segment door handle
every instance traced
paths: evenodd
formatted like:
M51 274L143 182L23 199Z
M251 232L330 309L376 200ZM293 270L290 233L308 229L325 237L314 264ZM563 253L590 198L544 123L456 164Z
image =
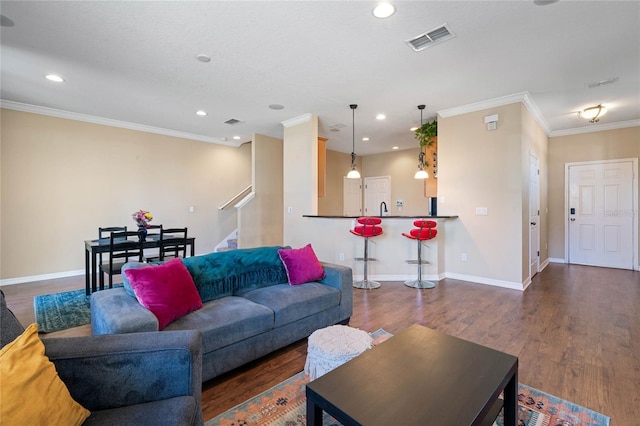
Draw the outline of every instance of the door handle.
M536 222L531 222L530 224L534 226L536 225Z
M570 218L571 221L575 221L575 218Z

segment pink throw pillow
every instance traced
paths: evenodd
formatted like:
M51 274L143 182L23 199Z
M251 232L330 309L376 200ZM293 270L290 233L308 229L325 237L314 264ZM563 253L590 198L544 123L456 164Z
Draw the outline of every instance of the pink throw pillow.
M153 265L137 269L127 269L125 273L140 304L151 311L157 317L160 331L172 322L185 315L202 307L202 301L191 276L181 259L176 258L159 265Z
M310 244L298 249L279 249L278 254L285 267L290 285L297 285L322 279L325 277L325 272Z

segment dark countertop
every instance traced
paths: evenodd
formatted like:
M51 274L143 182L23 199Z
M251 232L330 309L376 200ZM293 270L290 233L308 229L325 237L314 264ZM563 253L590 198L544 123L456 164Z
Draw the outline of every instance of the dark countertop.
M459 217L457 215L439 216L431 216L427 215L421 216L408 216L390 215L388 216L369 216L372 217L379 217L382 219L454 219ZM364 216L350 216L328 215L303 215L303 217L316 218L342 219L356 219Z

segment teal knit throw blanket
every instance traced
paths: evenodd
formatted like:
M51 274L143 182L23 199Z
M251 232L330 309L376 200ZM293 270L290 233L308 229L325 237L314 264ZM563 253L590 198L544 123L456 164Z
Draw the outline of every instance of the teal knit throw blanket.
M262 287L275 284L284 283L288 281L285 269L278 254L278 250L285 247L274 246L245 249L241 249L212 253L206 255L184 258L183 262L192 276L203 303L204 302L231 295L237 290Z

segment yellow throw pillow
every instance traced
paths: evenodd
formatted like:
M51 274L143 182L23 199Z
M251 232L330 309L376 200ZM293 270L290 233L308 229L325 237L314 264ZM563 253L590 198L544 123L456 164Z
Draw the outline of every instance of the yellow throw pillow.
M81 425L91 413L73 399L66 386L59 377L54 365L45 355L45 348L39 337L37 324L33 323L20 336L0 350L0 418L2 424L25 425Z

